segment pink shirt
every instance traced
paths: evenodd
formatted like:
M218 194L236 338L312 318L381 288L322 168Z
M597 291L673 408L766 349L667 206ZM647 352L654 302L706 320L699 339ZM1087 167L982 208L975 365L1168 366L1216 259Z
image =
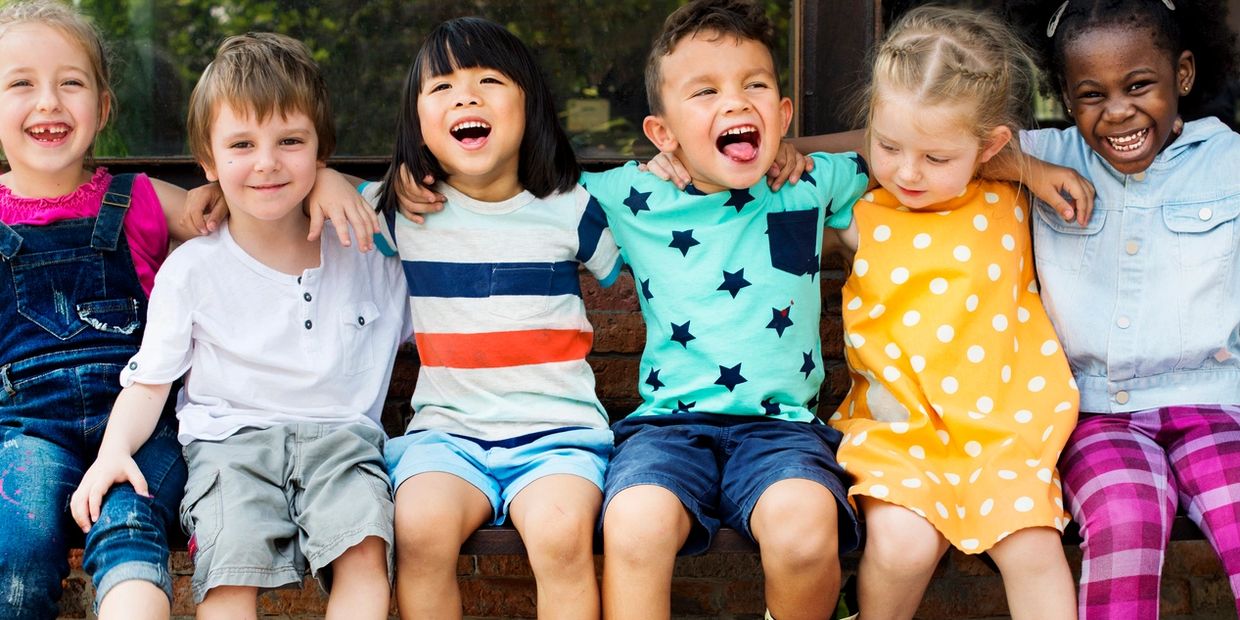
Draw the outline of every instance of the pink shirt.
M159 200L149 178L143 174L138 174L133 184L131 204L124 221L124 230L139 280L145 292L149 295L154 282L155 273L168 255L168 226ZM102 199L112 177L104 168L97 168L90 180L71 193L53 198L26 198L15 196L7 186L0 184L0 221L10 225L47 225L58 221L97 216Z

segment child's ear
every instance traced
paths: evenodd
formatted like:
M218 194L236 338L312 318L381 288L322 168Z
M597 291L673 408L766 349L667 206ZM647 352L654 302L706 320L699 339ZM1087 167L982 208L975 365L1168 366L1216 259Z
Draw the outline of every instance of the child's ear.
M214 165L204 161L199 163L203 169L205 178L209 182L217 182L219 178Z
M679 145L678 140L664 121L661 116L654 115L650 115L644 118L642 127L646 136L656 147L661 152L665 152L670 153L676 151Z
M1185 50L1179 56L1176 67L1177 71L1176 82L1179 96L1185 96L1190 92L1195 80L1195 58L1193 54L1190 50Z
M984 163L988 161L1001 151L1012 139L1013 135L1011 129L1006 126L999 126L992 129L988 137L985 145L979 156L978 164Z
M781 126L781 130L780 135L781 137L786 135L791 124L793 111L793 105L791 99L787 97L783 97L780 102Z
M106 92L101 95L100 106L99 120L97 132L101 132L106 125L110 116L112 100L109 94Z

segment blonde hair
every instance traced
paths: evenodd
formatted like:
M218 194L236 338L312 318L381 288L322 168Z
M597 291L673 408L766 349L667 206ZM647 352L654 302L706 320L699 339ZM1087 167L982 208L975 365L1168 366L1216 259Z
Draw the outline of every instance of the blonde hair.
M908 93L926 105L973 102L974 117L967 120L971 131L985 145L995 127L1007 126L1015 135L1031 118L1034 89L1034 67L1029 50L1002 22L985 13L940 7L925 6L909 10L890 31L874 55L872 79L863 95L861 109L865 124L868 128L881 91L897 90Z
M108 119L103 116L108 106L115 107L115 97L111 88L108 55L100 33L88 19L63 2L56 0L23 0L0 7L0 39L14 27L26 24L42 24L59 31L71 40L79 44L89 61L92 76L99 94L98 109L101 130ZM87 160L91 161L94 145L93 141L86 153Z
M235 111L253 113L261 123L275 113L301 112L310 118L316 131L318 143L317 159L324 162L335 149L335 131L326 84L308 48L301 42L288 36L272 33L248 33L230 37L222 42L213 61L203 72L190 97L187 126L191 155L201 163L213 164L210 140L210 132L220 104L227 104Z

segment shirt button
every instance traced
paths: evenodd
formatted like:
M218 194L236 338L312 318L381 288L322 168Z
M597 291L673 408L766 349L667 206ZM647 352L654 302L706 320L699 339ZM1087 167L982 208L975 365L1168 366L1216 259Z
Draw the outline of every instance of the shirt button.
M306 302L310 302L312 299L312 295L307 292L303 294L303 298Z
M305 329L310 330L312 327L312 321L310 320L305 320L304 325Z
M361 316L360 315L357 319L358 324L364 326L365 324L365 318Z
M1121 391L1115 394L1115 400L1118 404L1122 405L1126 404L1129 400L1129 393L1125 391Z
M1133 180L1140 182L1144 181L1146 177L1146 173L1143 171L1132 175Z
M1209 207L1204 207L1199 210L1198 217L1203 221L1209 221L1212 217L1212 211Z
M1134 240L1129 240L1125 246L1125 250L1128 255L1133 255L1137 254L1140 248L1140 243Z
M1115 324L1122 329L1126 329L1130 327L1131 323L1129 318L1125 316L1120 316Z

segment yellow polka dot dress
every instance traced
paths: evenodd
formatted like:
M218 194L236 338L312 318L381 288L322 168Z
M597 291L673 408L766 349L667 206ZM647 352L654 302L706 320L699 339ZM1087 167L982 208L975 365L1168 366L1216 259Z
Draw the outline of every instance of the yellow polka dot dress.
M855 480L849 496L862 495L903 506L926 518L952 545L968 553L982 553L1012 532L1037 525L1062 529L1067 520L1055 463L1076 421L1078 394L1067 363L1037 292L1025 201L1012 185L982 181L971 184L959 198L925 209L909 210L882 188L867 195L853 207L861 239L852 272L843 289L845 349L853 386L830 423L846 434L836 457Z

